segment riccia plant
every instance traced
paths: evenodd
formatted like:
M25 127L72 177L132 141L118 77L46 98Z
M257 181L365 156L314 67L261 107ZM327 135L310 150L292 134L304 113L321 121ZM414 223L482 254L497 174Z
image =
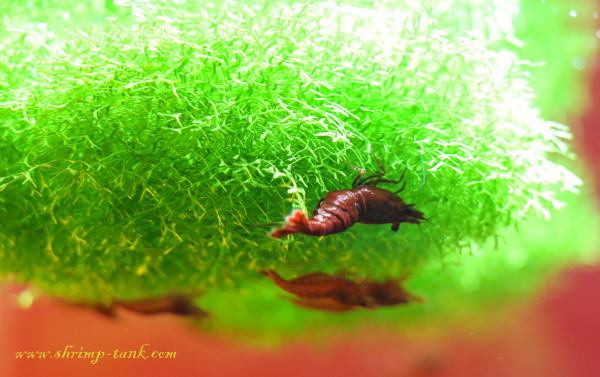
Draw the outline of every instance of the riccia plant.
M133 299L180 291L203 292L197 302L227 328L283 328L292 328L299 318L329 322L337 318L296 309L258 271L271 267L287 277L314 271L339 271L379 279L420 273L426 265L460 258L467 251L480 250L526 218L550 218L553 211L563 205L559 192L577 192L581 182L564 164L572 155L565 142L571 137L568 127L541 118L529 85L528 64L500 42L513 39L512 28L500 28L493 38L482 30L456 28L462 9L509 12L515 4L484 9L465 1L447 1L439 5L457 12L448 14L418 2L308 2L220 2L200 7L198 3L128 3L132 12L118 13L95 30L73 31L63 44L45 45L26 38L7 23L0 109L0 273L32 283L55 296L91 303ZM402 225L397 233L387 225L357 225L342 234L319 238L297 235L280 241L268 238L268 228L255 225L280 222L294 207L310 212L327 191L349 188L357 173L349 164L377 173L376 155L392 178L399 178L405 168L407 185L401 197L424 213L428 221L420 226ZM427 296L427 283L421 283L423 295Z

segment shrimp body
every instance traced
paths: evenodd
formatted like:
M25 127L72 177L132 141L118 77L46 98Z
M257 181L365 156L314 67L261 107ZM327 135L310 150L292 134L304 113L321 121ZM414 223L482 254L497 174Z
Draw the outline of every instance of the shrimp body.
M405 304L416 301L422 301L422 299L409 293L402 287L401 283L404 279L399 280L389 279L383 282L364 280L351 279L319 272L315 272L299 276L293 279L286 280L273 270L260 271L264 275L272 279L275 284L284 290L295 295L298 299L293 301L301 306L317 309L338 312L352 310L360 307L368 309L373 309L383 306L391 306Z
M74 305L94 308L104 315L113 318L117 318L117 308L123 308L136 313L146 315L165 314L167 313L195 318L207 317L209 314L195 305L193 295L173 293L162 296L130 301L113 300L112 302L108 303L89 304L85 303L77 303Z
M351 280L319 272L307 274L288 281L283 278L273 270L269 270L260 272L264 275L272 279L276 285L288 292L293 294L302 299L332 299L345 305L362 306L368 306L359 284Z
M351 189L332 191L326 194L324 198L320 200L310 219L299 209L294 210L291 215L285 218L286 223L283 227L276 229L269 236L273 238L280 238L287 235L298 233L313 236L323 236L343 232L356 223L371 224L382 224L391 223L393 232L398 230L401 222L418 224L425 219L423 213L413 208L414 204L407 204L396 194L404 189L404 186L395 193L375 186L380 183L399 183L403 180L405 171L398 181L380 178L386 174L385 168L376 160L383 173L377 174L360 179L367 172L361 168L353 167L362 173L355 178Z
M202 317L208 314L194 305L192 298L185 295L175 294L171 294L165 296L135 301L118 301L113 304L141 314L159 314L168 313L185 316L196 317Z
M319 201L311 219L307 218L303 211L298 209L294 210L291 215L285 218L286 225L275 230L269 235L273 238L280 238L289 234L300 233L310 236L324 236L342 232L357 223L368 224L392 224L392 230L397 231L401 223L420 224L424 218L423 213L413 208L414 204L406 204L396 193L374 186L361 186L348 190L338 190L327 193L324 198Z
M363 186L348 190L338 190L330 192L318 203L317 208L313 211L312 218L308 219L301 210L295 210L290 216L286 217L286 225L273 231L270 236L274 238L279 238L289 234L300 233L313 236L323 236L343 232L356 223L371 224L381 224L392 223L392 230L397 231L400 223L404 222L418 224L423 220L423 214L413 208L413 204L407 204L396 194L387 190L370 186Z

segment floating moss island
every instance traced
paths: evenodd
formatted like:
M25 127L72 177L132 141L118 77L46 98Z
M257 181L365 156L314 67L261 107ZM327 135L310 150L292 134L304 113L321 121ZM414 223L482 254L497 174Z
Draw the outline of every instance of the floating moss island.
M194 303L211 314L198 323L218 330L281 335L309 329L379 321L400 326L426 316L454 313L527 290L559 264L590 258L597 220L585 197L575 195L583 182L571 171L573 155L568 149L569 127L541 118L530 83L529 65L519 57L511 24L490 22L485 30L458 27L465 9L491 15L502 11L515 18L514 8L479 7L467 1L449 1L434 10L424 2L312 2L254 2L201 5L191 2L174 8L165 2L122 9L112 4L98 26L84 27L51 44L44 33L17 29L5 18L0 76L0 272L6 277L29 283L65 300L94 304L115 300L135 300L177 292L200 294ZM377 173L375 155L382 163L390 179L398 179L406 168L403 200L423 212L427 220L419 226L402 223L396 233L387 225L358 224L341 233L324 237L291 236L269 239L270 228L255 225L280 222L295 208L310 213L328 191L350 188L357 173L349 164ZM426 302L371 311L356 310L340 315L293 306L289 296L258 272L269 269L288 279L312 272L337 273L378 281L409 276L406 286Z

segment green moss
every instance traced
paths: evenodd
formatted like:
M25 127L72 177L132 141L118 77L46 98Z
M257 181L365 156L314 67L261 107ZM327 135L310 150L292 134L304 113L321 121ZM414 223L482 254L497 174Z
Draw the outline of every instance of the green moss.
M131 15L111 6L109 14L123 18L100 25L101 32L76 32L60 49L58 42L48 46L7 29L4 44L13 47L4 61L3 82L9 83L1 94L0 162L0 272L33 283L58 296L93 301L114 297L128 299L178 290L204 291L199 303L217 318L209 326L284 333L336 319L325 313L310 313L291 307L257 270L272 267L287 277L307 272L347 270L360 276L379 278L415 273L415 291L433 285L443 277L424 266L466 258L463 254L480 250L526 218L546 217L563 203L556 198L560 191L576 192L581 181L566 168L547 157L571 158L564 140L571 136L567 127L540 119L524 66L515 53L497 47L497 40L451 26L450 19L422 4L384 3L378 8L359 3L338 7L332 3L235 5L201 8L137 7ZM376 171L372 152L383 162L391 177L398 177L406 166L408 183L402 197L425 213L429 221L420 227L405 225L395 234L386 226L356 225L345 233L323 238L298 236L282 241L267 238L267 229L254 225L279 221L295 207L311 211L326 191L349 187L356 173L346 162ZM350 313L350 323L374 314ZM413 313L421 309L401 308L383 313ZM469 2L456 2L456 10L469 8Z

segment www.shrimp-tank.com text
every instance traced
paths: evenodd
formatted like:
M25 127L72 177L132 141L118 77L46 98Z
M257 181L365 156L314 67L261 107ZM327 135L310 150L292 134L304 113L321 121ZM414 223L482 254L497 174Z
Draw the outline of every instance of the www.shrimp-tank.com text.
M39 359L62 360L83 359L87 360L92 364L97 364L99 360L106 359L114 359L131 360L136 359L140 360L159 359L176 359L176 351L168 351L151 349L149 344L143 344L137 349L124 349L116 348L112 350L89 350L82 347L77 347L73 345L66 345L63 349L51 350L28 350L15 352L15 359Z

